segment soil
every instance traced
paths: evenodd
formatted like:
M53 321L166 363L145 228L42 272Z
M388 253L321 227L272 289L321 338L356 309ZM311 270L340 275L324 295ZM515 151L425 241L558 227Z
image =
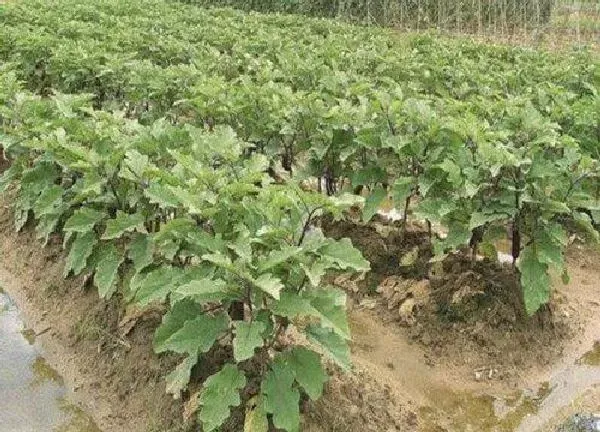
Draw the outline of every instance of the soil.
M377 288L387 276L398 275L408 278L422 278L427 275L429 268L429 260L431 256L431 246L426 231L417 229L413 226L403 234L400 222L393 223L376 216L371 224L366 224L326 220L321 221L321 227L327 236L335 239L350 238L354 246L360 250L365 258L371 263L371 271L367 274L366 279L359 288L351 291L355 298L359 299L375 292ZM400 265L402 258L412 254L411 265L405 266Z

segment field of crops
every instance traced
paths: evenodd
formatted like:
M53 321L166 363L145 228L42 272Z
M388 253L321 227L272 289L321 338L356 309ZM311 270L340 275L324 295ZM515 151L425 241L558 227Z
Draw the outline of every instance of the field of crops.
M247 405L246 430L266 431L270 420L279 430L298 431L300 397L320 398L326 377L321 361L322 353L343 368L350 368L345 292L328 284L333 273L368 272L371 265L348 239L331 240L318 227L318 221L359 218L366 225L384 204L393 206L402 216L397 228L404 236L412 220L425 221L424 240L431 243L431 265L456 254L495 259L497 243L510 240L515 275L520 278L524 309L531 316L550 300L550 270L569 278L563 255L572 233L597 242L600 217L600 60L587 52L553 53L421 36L400 36L390 31L350 26L326 20L250 14L224 9L207 9L155 0L98 0L27 0L7 3L0 10L0 141L11 167L2 176L2 187L13 195L17 231L33 223L42 242L59 232L68 254L64 275L90 274L102 298L118 295L142 307L158 302L170 305L154 338L155 351L181 353L183 361L168 377L167 390L178 396L186 388L194 365L221 346L231 347L220 369L205 381L197 402L198 420L206 432L218 429L230 416L230 408ZM286 335L294 327L310 344L290 344Z

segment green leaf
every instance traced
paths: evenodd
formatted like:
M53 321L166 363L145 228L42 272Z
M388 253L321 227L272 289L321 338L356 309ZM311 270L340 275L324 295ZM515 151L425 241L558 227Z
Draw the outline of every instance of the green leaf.
M83 233L91 231L94 227L97 224L104 219L105 213L94 210L88 207L84 207L76 211L66 222L63 230L67 232L78 232Z
M508 218L507 214L498 213L494 213L488 214L480 212L476 212L471 215L471 219L469 225L469 231L484 225L487 223Z
M246 377L235 365L227 364L218 372L207 379L204 384L198 402L202 407L199 413L198 418L203 427L203 431L208 432L214 431L222 425L230 416L230 408L239 406L241 402L240 392L246 385Z
M563 246L568 246L568 236L566 231L560 224L556 223L550 223L545 226L546 230L552 239L559 244Z
M226 282L221 279L205 278L193 280L177 287L175 291L179 296L188 297L199 303L220 302L226 300L232 300L237 297L235 292L228 290Z
M5 192L22 171L22 165L19 163L13 162L9 168L3 172L0 176L0 192Z
M258 270L263 273L270 269L288 261L289 259L302 253L303 253L303 249L299 247L293 246L285 245L279 250L271 250L268 256L263 260L259 261Z
M284 287L280 279L275 277L269 273L264 273L254 280L254 284L263 291L271 296L276 299L279 299L280 295L280 292Z
M255 349L262 346L264 342L262 335L265 329L265 325L259 321L248 322L240 321L234 321L235 335L233 342L233 350L235 362L241 362L253 357Z
M202 313L202 307L194 302L187 299L182 300L182 301L175 303L167 313L163 316L161 325L159 326L154 335L153 342L154 350L158 353L166 351L164 347L167 340L183 327L186 322L195 318Z
M181 354L192 354L208 352L216 341L229 327L229 318L222 313L214 316L204 314L185 322L184 325L161 344L154 347L157 353L168 351L172 351Z
M154 182L148 188L144 190L144 194L150 201L152 203L158 204L162 208L174 208L178 207L180 203L176 195L165 186L158 183Z
M179 399L181 393L187 386L190 380L192 368L196 365L198 360L197 355L189 355L170 373L165 377L166 385L166 392L172 394L175 399Z
M264 308L259 310L255 309L253 312L253 320L263 323L265 329L262 334L264 339L269 338L272 334L274 330L274 325L272 312Z
M370 221L373 217L379 210L383 202L387 197L387 192L382 186L377 186L366 199L362 214L362 219L364 223Z
M217 252L212 254L206 254L202 256L202 259L210 262L217 266L222 268L226 270L235 272L236 270L230 258L222 253Z
M309 267L302 263L301 262L300 266L307 277L312 287L317 287L320 285L322 278L326 273L326 265L320 261L316 261Z
M129 259L133 262L135 269L138 273L148 266L153 263L154 244L150 235L137 233L129 245L128 254Z
M268 432L269 428L269 424L264 405L264 398L261 396L256 396L248 400L246 404L244 428L244 432Z
M526 311L529 315L533 315L539 308L550 300L550 278L547 272L548 268L546 264L540 262L532 246L531 245L524 248L519 258L518 267L521 277L521 284L523 289Z
M462 175L460 166L450 159L445 159L442 163L437 166L448 174L448 181L455 186L461 185L462 179Z
M344 339L336 333L329 329L320 326L312 325L306 328L306 333L310 341L323 348L325 353L341 367L345 370L349 370L351 367L350 351L348 345Z
M299 431L300 418L299 415L299 406L300 396L298 391L294 386L295 376L293 370L283 362L273 362L269 371L266 375L262 383L262 393L264 397L265 405L265 410L273 415L273 423L275 427L290 432L295 432Z
M295 379L298 383L305 391L312 400L316 400L320 398L322 394L324 384L328 381L328 377L323 368L320 356L315 352L303 347L295 347L282 356L288 366L294 371Z
M119 210L115 219L111 219L106 222L106 229L101 239L106 240L119 238L127 232L132 232L136 230L139 232L145 232L144 224L145 218L141 213L127 214Z
M124 260L124 257L114 245L111 244L102 246L104 250L101 258L98 262L95 269L94 282L95 285L98 289L100 297L105 298L110 298L115 291L119 267Z
M338 335L346 339L350 339L350 332L345 308L346 304L346 296L344 292L338 289L332 288L318 290L309 292L312 307L318 312L318 315L321 319L321 326L333 329Z
M92 231L84 233L77 233L74 242L72 243L70 251L66 259L66 263L63 275L66 278L72 270L75 276L79 275L87 265L87 261L94 249L98 241L95 234Z
M169 294L174 290L182 276L182 271L178 268L164 265L150 272L141 280L139 286L135 287L137 290L135 297L137 304L141 306L146 306L155 301L164 301Z
M329 239L325 245L319 250L323 257L338 265L340 269L352 269L356 271L370 271L370 263L364 259L360 251L353 246L351 240L347 238L342 238L341 240L337 241Z
M554 242L549 233L544 230L542 234L537 236L536 243L536 247L537 257L540 262L559 269L562 269L564 265L562 246L559 244Z
M44 190L40 195L34 204L33 208L36 218L40 219L39 218L45 215L50 214L55 212L57 208L62 202L62 198L64 193L64 189L60 186L56 185L52 185Z
M291 319L304 316L318 316L318 313L311 304L309 299L304 298L295 292L283 291L280 296L279 301L272 306L272 312L277 315Z
M578 227L587 237L595 242L600 242L600 235L593 225L591 218L585 213L577 212L573 212L573 217Z
M413 194L415 180L411 177L399 177L394 183L392 187L392 194L393 200L396 205L401 205L403 209L407 198Z

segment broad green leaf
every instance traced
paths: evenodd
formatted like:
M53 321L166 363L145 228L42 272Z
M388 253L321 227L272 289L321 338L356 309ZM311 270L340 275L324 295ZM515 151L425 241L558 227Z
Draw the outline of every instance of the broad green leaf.
M134 149L127 151L119 176L123 178L134 181L136 181L143 178L145 170L149 163L149 159L148 156L142 154Z
M197 247L203 251L212 252L223 252L226 246L226 242L222 240L220 233L214 236L206 232L201 230L195 229L196 230L189 231L186 236L186 241Z
M246 404L245 414L244 431L242 432L268 432L269 428L269 424L264 405L264 399L261 395L250 398Z
M269 255L264 259L259 261L258 268L260 272L264 272L283 263L287 262L290 258L294 257L303 253L303 249L299 247L293 246L284 245L281 250L274 250L270 251Z
M190 298L199 303L220 302L226 300L232 300L237 297L235 292L228 289L227 284L224 280L220 279L207 278L193 280L180 286L175 289L177 295Z
M263 309L259 310L255 309L253 312L253 320L261 322L264 325L265 329L262 334L264 339L269 338L272 334L274 330L273 314L267 309Z
M233 350L235 362L241 362L253 357L255 349L262 346L264 342L262 335L265 329L265 325L259 321L246 322L242 321L234 321L235 335L233 342Z
M547 272L548 267L545 263L540 262L532 246L526 246L523 250L520 256L518 264L522 288L524 293L524 298L526 310L529 315L533 315L539 308L550 300L550 278Z
M67 232L76 232L83 233L91 231L94 227L97 224L105 218L105 213L94 210L88 207L84 207L76 211L66 222L63 230Z
M145 232L144 224L145 218L141 213L127 214L119 210L115 219L111 219L106 222L106 228L102 237L103 240L117 239L127 232L137 231L143 233Z
M377 186L366 199L362 214L362 218L363 222L369 222L373 217L379 210L382 204L387 197L387 192L382 186Z
M553 240L554 240L546 230L538 235L535 243L536 247L537 257L540 262L554 268L562 269L564 265L562 246Z
M268 273L264 273L254 280L254 284L263 291L271 296L276 299L279 299L280 295L280 292L284 287L280 279L275 277Z
M229 318L223 313L213 316L206 314L198 316L191 320L186 321L182 327L157 347L156 345L155 350L159 353L167 351L172 351L181 354L207 353L216 341L229 327Z
M396 206L401 205L403 209L407 198L413 194L415 181L413 177L399 177L394 183L392 187L392 194L393 200Z
M600 242L600 234L595 228L590 217L585 213L577 212L573 212L573 217L579 229L590 239L596 242Z
M172 394L175 399L179 399L181 393L187 386L190 380L191 372L193 368L197 363L198 360L197 355L189 355L171 372L165 377L166 385L166 392Z
M155 301L164 301L169 294L174 290L182 276L182 271L178 268L164 265L148 273L141 281L138 287L133 287L137 289L135 299L138 305L145 306Z
M341 367L346 370L350 370L351 366L350 351L347 343L343 338L333 331L324 327L315 325L311 325L306 328L306 333L310 341L314 343L323 349L325 353Z
M202 256L203 260L211 262L217 266L230 271L236 271L231 260L229 257L221 253L217 252L212 254L206 254Z
M159 326L154 335L153 342L154 349L157 353L167 351L164 347L165 342L174 334L181 329L186 322L195 318L202 313L202 307L194 302L187 299L182 300L182 301L175 303L167 313L163 316L161 325Z
M239 406L241 402L240 392L246 385L246 377L235 365L227 364L218 372L208 378L205 382L201 393L198 400L200 406L202 407L199 412L198 418L202 425L205 432L210 432L219 428L230 416L230 408Z
M309 292L312 307L318 312L318 315L321 319L321 326L333 329L338 335L346 339L350 339L350 332L346 312L346 296L344 292L331 286L330 288L313 291Z
M320 285L322 278L326 273L326 265L319 261L315 261L310 267L302 263L301 262L300 266L307 277L312 287L317 287Z
M441 248L442 253L449 249L454 250L459 247L468 244L471 238L472 234L471 230L469 230L467 226L459 223L454 223L449 226L448 233L445 239L440 242L436 242L435 248ZM436 250L436 254L440 251Z
M566 230L559 224L555 223L550 223L545 226L545 230L547 231L551 238L559 244L563 246L568 246L568 238Z
M442 163L437 166L448 174L448 181L455 186L459 186L462 182L462 175L460 166L456 164L453 160L449 159L445 159Z
M159 232L154 234L154 239L156 243L167 242L176 239L180 240L185 239L189 236L190 232L194 231L198 229L197 222L187 217L181 217L170 220L162 225Z
M360 251L353 246L351 240L347 238L342 238L340 241L330 240L320 249L321 256L338 265L340 269L351 269L357 271L370 271L370 263L364 259Z
M40 195L34 204L33 208L35 215L38 219L44 215L54 213L59 205L62 204L62 198L64 193L64 189L60 186L56 185L52 185L44 190Z
M469 225L469 230L472 230L476 228L484 225L487 223L508 218L508 216L504 214L498 213L494 213L488 214L480 212L476 212L471 215L471 219Z
M82 270L86 267L88 259L92 253L98 241L95 234L92 231L84 233L77 233L66 260L65 268L63 274L66 278L72 270L75 276L80 274Z
M281 356L288 366L294 371L295 379L301 387L302 387L312 400L316 400L320 398L322 394L324 384L328 381L328 377L323 368L320 355L315 352L303 347L295 347Z
M0 192L5 192L22 171L22 165L16 161L11 164L11 166L0 175Z
M95 269L94 282L95 285L98 289L99 293L102 298L110 298L116 289L118 270L121 264L124 260L124 257L114 245L104 245L102 249L106 250L102 253L102 257L98 262Z
M148 188L144 190L144 194L150 201L152 203L158 204L162 208L174 208L178 207L180 203L176 195L167 187L158 183L154 182Z
M283 362L273 362L262 383L262 392L265 403L265 411L273 415L273 423L276 428L284 430L288 432L298 432L300 420L299 413L299 407L300 395L298 391L294 386L295 376L293 370Z
M369 185L375 183L385 182L387 175L385 171L382 167L375 165L370 165L370 166L354 171L351 177L351 181L353 186L364 185Z
M148 266L153 263L154 245L151 235L137 233L129 245L128 254L129 259L132 261L135 269L138 273Z
M272 307L272 312L277 315L292 319L304 316L318 316L318 312L311 304L310 299L304 298L294 292L282 291L279 300Z

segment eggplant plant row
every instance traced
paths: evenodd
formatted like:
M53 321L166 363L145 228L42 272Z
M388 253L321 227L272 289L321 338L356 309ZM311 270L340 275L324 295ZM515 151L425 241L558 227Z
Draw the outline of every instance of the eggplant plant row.
M204 383L198 399L198 418L205 431L217 430L230 417L230 408L246 404L248 430L299 430L299 397L319 398L326 378L320 359L325 354L344 368L350 367L344 293L325 283L330 272L367 272L370 266L348 240L331 240L312 225L316 217L327 214L343 219L347 210L360 206L366 224L387 199L404 214L404 230L408 215L446 228L447 236L432 239L436 261L467 247L490 254L509 226L515 270L519 274L526 310L531 315L550 300L550 270L559 270L567 280L564 253L572 230L598 241L595 224L600 221L600 60L587 52L553 54L527 49L488 45L427 35L401 36L389 30L353 26L326 20L202 8L156 0L100 0L92 4L76 0L27 0L0 5L0 142L12 166L2 175L2 187L14 195L16 230L33 223L42 242L59 233L68 252L65 275L89 274L102 297L119 294L143 307L159 301L170 305L155 338L155 351L181 353L183 361L168 377L168 390L178 397L187 386L195 364L222 346L230 351L229 362ZM284 336L293 327L305 336L305 345L283 344ZM311 191L299 185L316 177L318 187Z

